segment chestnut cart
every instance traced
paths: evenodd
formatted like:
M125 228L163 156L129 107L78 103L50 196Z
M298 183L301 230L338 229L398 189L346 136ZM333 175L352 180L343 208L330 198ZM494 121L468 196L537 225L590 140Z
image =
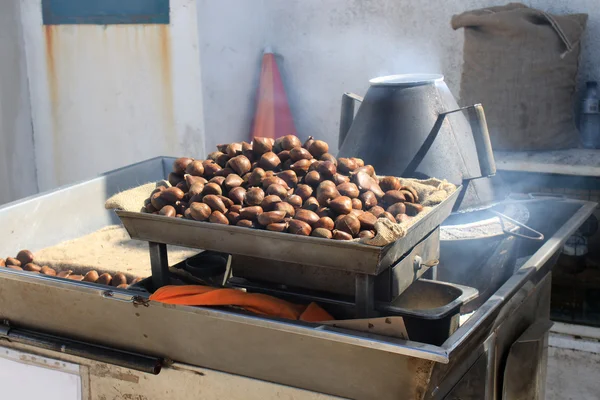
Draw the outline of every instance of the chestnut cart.
M273 398L277 396L313 399L336 398L373 399L543 399L550 293L551 269L565 241L593 213L596 203L566 200L527 202L527 208L536 208L548 220L527 222L534 229L544 225L544 241L520 251L521 261L511 276L441 343L420 339L405 340L332 326L266 318L229 310L169 305L149 301L146 292L104 287L0 268L0 320L4 321L0 334L3 355L18 349L34 355L79 365L83 398L119 398L113 387L133 398L190 399L202 394L203 398ZM115 213L104 209L104 201L112 194L144 183L165 178L171 167L172 158L156 158L109 173L94 179L0 207L0 254L11 254L22 248L36 250L93 232L107 225L121 222ZM435 249L430 253L425 250L437 231L434 226L408 248L408 254L420 246L422 265L435 258ZM396 285L400 299L415 285L412 278ZM349 281L335 289L341 294L353 291ZM160 245L152 245L155 257L165 257ZM159 238L143 237L138 230L141 239L160 243ZM164 262L154 262L152 266L164 268Z

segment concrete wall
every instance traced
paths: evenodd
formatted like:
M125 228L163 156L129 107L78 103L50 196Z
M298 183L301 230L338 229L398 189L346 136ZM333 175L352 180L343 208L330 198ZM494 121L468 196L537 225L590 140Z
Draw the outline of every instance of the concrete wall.
M335 143L337 138L340 98L343 91L366 92L368 79L378 75L416 71L444 73L452 91L458 93L462 60L463 32L450 29L449 22L452 15L469 9L507 3L499 0L459 0L415 2L407 0L222 0L171 0L171 26L42 26L40 0L21 0L21 18L12 18L19 12L15 2L2 2L0 16L4 22L0 28L0 75L0 122L2 126L0 185L9 185L9 190L0 191L0 203L41 190L93 176L101 172L160 154L199 156L214 149L215 144L248 139L251 126L262 51L268 44L278 53L282 74L300 137L314 135ZM583 45L580 84L589 79L600 80L600 52L593 49L600 38L600 8L594 6L595 0L529 0L526 4L556 13L586 12L591 15ZM27 97L27 77L31 95L31 119Z
M451 16L471 9L495 5L504 5L509 1L485 0L412 1L408 0L288 0L266 0L271 23L269 41L283 57L282 73L288 92L299 135L304 137L314 135L333 143L337 143L338 121L341 94L346 90L362 94L367 90L369 78L387 74L415 72L442 72L451 90L458 97L462 61L463 31L452 31L450 24ZM566 2L559 0L532 0L523 2L530 6L556 13L575 13L584 12L590 14L588 29L583 42L580 82L590 79L600 80L600 53L596 45L600 39L600 10L595 0L577 0Z
M187 155L199 157L203 154L204 142L200 60L198 49L198 36L195 0L171 0L171 25L66 25L42 26L41 0L21 0L28 75L30 79L32 109L39 187L44 190L75 181L92 177L99 173L159 155Z
M30 110L28 81L22 33L20 21L20 14L19 1L1 1L0 6L0 204L33 194L37 191L37 184L35 170L35 152L33 144L32 124Z
M249 138L260 71L260 63L266 38L269 32L266 17L268 11L263 0L244 1L240 0L198 0L198 21L202 78L202 91L204 99L204 124L206 132L206 153L214 151L217 144L245 140Z

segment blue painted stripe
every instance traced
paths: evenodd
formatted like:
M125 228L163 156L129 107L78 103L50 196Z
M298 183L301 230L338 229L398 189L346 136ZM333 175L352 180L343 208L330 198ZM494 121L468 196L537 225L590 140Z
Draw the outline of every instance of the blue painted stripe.
M43 25L77 24L169 24L170 20L169 13L169 6L170 0L42 0Z

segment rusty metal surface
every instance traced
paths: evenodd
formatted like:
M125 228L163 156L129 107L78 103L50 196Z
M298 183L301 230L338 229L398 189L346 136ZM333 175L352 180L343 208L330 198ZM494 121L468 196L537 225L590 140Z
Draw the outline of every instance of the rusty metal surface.
M104 171L120 165L117 160L132 162L145 158L150 154L177 154L186 150L180 150L181 125L176 123L175 96L176 89L173 68L177 51L173 42L173 26L164 24L136 25L47 25L41 26L43 59L44 64L40 73L47 80L35 83L35 90L44 85L43 95L48 98L36 98L34 106L43 109L43 114L36 118L35 123L45 122L49 128L47 137L35 137L43 148L41 164L48 164L41 173L41 182L53 181L56 186L89 177L90 171ZM95 151L82 151L82 145Z
M174 363L163 369L159 375L150 377L146 374L109 364L98 362L85 358L72 356L35 347L12 343L1 343L0 352L16 353L14 359L24 363L42 367L55 367L49 358L62 361L60 368L67 371L73 371L74 367L78 368L81 381L81 400L197 400L200 392L202 400L261 400L278 398L282 399L313 400L341 400L341 398L254 379L179 363Z

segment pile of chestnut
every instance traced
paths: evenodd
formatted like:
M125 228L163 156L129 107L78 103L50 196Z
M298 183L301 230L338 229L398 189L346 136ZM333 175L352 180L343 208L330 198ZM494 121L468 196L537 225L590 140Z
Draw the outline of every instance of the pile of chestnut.
M178 157L168 178L172 188L158 187L145 202L145 212L175 217L302 235L345 240L356 238L372 238L375 234L374 225L378 218L386 218L393 222L405 222L423 210L417 193L412 187L403 187L397 177L377 178L374 168L358 158L336 158L328 153L329 147L326 142L309 138L303 145L294 134L275 139L256 137L251 144L244 142L217 146L218 151L211 153L206 161Z
M85 275L73 274L72 270L57 271L49 266L40 266L35 263L34 256L32 252L28 250L22 250L14 257L8 257L5 259L0 258L0 267L5 267L11 269L33 273L59 277L74 280L113 286L120 288L126 288L130 285L138 282L143 278L135 278L128 284L126 276L122 273L117 273L113 276L108 273L99 274L94 270L88 271Z

